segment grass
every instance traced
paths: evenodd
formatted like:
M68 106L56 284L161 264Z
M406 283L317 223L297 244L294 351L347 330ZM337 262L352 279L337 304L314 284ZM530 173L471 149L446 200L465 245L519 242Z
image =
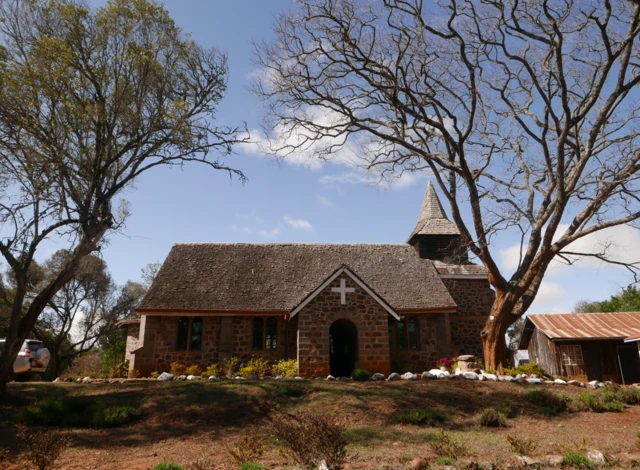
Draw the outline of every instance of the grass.
M563 455L563 464L566 466L576 468L584 468L588 469L592 467L591 463L587 457L579 453L575 452L569 452Z
M538 413L544 416L554 416L561 412L566 410L568 398L558 393L555 393L545 389L536 388L528 390L526 396L527 400L538 407Z
M293 387L286 385L282 386L281 386L279 390L281 394L288 398L298 398L304 396L305 392L303 388L297 387Z
M184 467L180 465L170 462L162 462L153 467L153 470L184 470Z
M395 414L394 421L399 424L408 424L418 426L435 426L436 424L443 423L446 419L446 415L439 411L422 408L410 410L402 410Z
M43 425L73 427L91 427L102 428L122 426L140 417L142 413L136 408L125 405L108 406L103 404L98 404L95 400L85 397L50 397L37 401L20 411L16 416L16 420L21 424L34 425Z
M358 446L369 446L374 443L383 439L383 433L379 430L374 428L358 427L346 429L343 434L344 436L350 444Z
M503 414L492 408L485 408L482 412L479 418L479 422L482 426L491 427L506 427L507 425L505 416Z

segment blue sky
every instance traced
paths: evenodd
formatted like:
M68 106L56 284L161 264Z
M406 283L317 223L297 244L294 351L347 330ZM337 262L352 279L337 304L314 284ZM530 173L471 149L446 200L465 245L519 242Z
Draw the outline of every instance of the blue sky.
M145 264L163 260L175 242L335 242L404 243L417 221L427 179L426 175L415 175L389 190L364 184L360 174L344 165L330 164L314 169L286 162L279 163L254 151L238 150L238 154L228 157L224 162L243 171L249 179L244 185L225 174L194 165L178 169L161 169L146 173L124 197L131 203L132 214L122 234L112 234L103 254L116 281L137 280ZM224 124L239 125L245 120L249 129L257 128L262 106L245 90L255 66L251 62L252 40L270 39L273 16L296 5L290 0L255 0L239 2L200 0L167 0L165 4L175 21L200 44L221 49L229 54L230 75L228 92L219 109L218 121ZM576 268L557 268L552 270L531 312L571 311L576 301L583 298L603 299L630 281L621 269L585 263ZM640 239L633 230L620 229L614 234L626 256L640 253ZM508 268L513 264L513 240L506 236L494 248L502 265ZM104 1L92 0L92 5L102 5Z

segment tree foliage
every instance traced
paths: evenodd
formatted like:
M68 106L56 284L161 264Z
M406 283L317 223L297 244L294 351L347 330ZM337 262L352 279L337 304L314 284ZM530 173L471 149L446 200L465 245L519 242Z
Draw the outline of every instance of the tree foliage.
M618 293L611 296L608 300L596 301L582 300L578 302L574 308L574 312L579 313L619 312L636 312L640 311L640 288L634 286L630 286L623 289Z
M638 144L640 117L636 90L640 80L640 3L631 1L565 0L514 2L487 0L445 0L437 3L418 0L301 0L297 8L276 18L274 41L256 45L256 62L260 68L253 91L265 101L265 126L273 153L285 157L303 152L321 159L359 155L359 165L392 178L411 170L430 173L451 206L452 216L469 250L486 268L497 298L482 333L486 366L500 371L505 355L505 331L528 310L552 260L572 263L583 255L622 265L636 273L638 260L611 259L608 243L593 251L575 249L575 242L609 227L638 222L640 151ZM519 260L513 273L500 268L495 242L505 230L520 240Z
M105 6L92 10L79 0L0 0L0 175L0 252L9 266L15 282L6 345L0 360L0 388L4 393L6 378L18 349L48 303L74 275L84 257L100 249L108 233L122 228L130 209L121 195L141 174L153 168L196 162L242 177L242 173L228 167L210 153L228 154L236 140L238 129L214 125L216 109L225 92L228 72L226 55L214 49L205 49L186 37L169 16L165 8L149 0L109 0ZM33 298L26 300L28 275L43 241L54 237L70 254Z

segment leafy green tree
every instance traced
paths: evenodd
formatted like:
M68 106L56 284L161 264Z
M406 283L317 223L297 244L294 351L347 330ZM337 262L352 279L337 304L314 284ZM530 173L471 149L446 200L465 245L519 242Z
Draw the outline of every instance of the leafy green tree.
M165 8L150 0L109 0L103 8L91 9L81 0L0 0L0 228L0 252L9 266L15 287L12 297L7 339L0 357L0 392L5 395L7 378L20 347L51 300L77 272L83 258L100 249L109 233L122 228L130 209L121 195L140 175L156 167L180 165L195 162L244 178L240 172L226 166L210 153L229 154L237 141L238 129L214 125L217 106L225 93L228 73L226 56L214 49L205 49L184 35L171 18ZM53 238L70 253L60 270L29 297L28 274L44 241Z
M635 286L630 286L623 289L618 293L611 296L608 300L600 301L594 301L582 300L578 302L574 308L574 312L579 313L617 312L635 312L640 311L640 289Z

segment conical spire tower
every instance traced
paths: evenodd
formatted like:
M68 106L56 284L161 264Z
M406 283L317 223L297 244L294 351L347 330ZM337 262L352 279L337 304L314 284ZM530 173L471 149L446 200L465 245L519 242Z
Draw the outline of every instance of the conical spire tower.
M411 234L407 243L415 247L422 258L441 260L452 257L459 251L460 243L460 233L456 225L448 219L440 200L430 181L427 186L418 222Z

